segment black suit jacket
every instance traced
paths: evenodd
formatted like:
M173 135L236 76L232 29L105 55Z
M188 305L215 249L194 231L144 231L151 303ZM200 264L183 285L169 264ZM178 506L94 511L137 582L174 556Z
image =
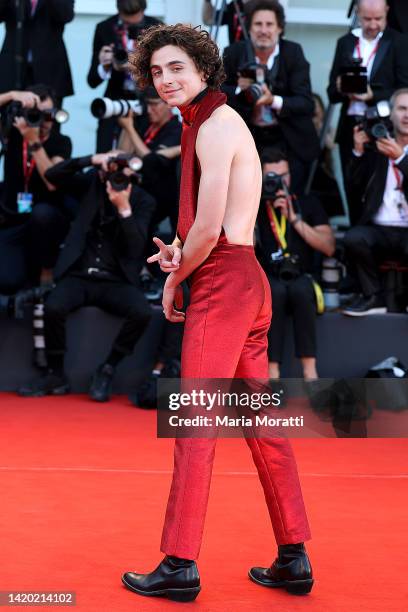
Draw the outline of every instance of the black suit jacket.
M370 151L359 157L352 155L348 168L348 180L351 188L356 195L362 199L364 207L359 223L364 225L372 223L373 216L377 213L383 201L383 197L385 190L389 161L388 157L374 151ZM408 156L406 155L397 166L404 176L402 187L405 195L408 201Z
M103 46L113 44L117 39L117 35L116 28L118 23L119 15L115 15L97 24L94 36L93 45L93 52L91 66L89 70L87 80L90 87L95 88L103 82L98 73L98 69L99 61L98 57L100 51ZM122 98L123 94L123 85L126 73L112 69L112 73L110 78L107 82L107 86L105 90L104 96L114 99ZM161 23L156 17L144 16L144 23L146 28Z
M374 97L367 105L373 105L381 100L388 100L396 89L408 86L408 38L387 26L380 40L378 50L375 57L370 77L370 85L373 91ZM349 64L358 40L351 32L338 39L334 60L330 74L329 85L327 90L329 99L332 104L343 103L337 133L337 141L341 143L343 127L349 105L349 98L337 91L336 82L342 66Z
M83 172L83 168L91 165L91 156L64 161L50 168L46 173L46 179L66 192L76 196L80 201L79 211L69 231L54 270L54 278L58 280L68 273L71 268L83 253L86 245L86 237L93 220L106 196L105 186L100 179L97 170L93 168L87 172ZM137 186L133 186L131 191L130 202L132 209L132 216L125 218L117 217L117 227L115 232L114 247L119 264L127 280L137 286L139 282L139 273L144 263L145 249L149 225L155 209L155 201L149 194Z
M289 149L293 151L297 157L305 161L312 161L319 153L319 147L318 138L312 120L314 109L314 103L312 97L308 63L299 44L281 38L280 43L279 66L272 93L283 97L283 105L278 117L278 121ZM224 54L224 66L227 77L223 89L228 94L228 103L237 110L248 125L250 120L250 110L240 104L235 92L238 80L237 74L240 67L251 59L247 43L243 41L232 44L226 48Z
M402 32L408 32L408 3L404 0L387 0L390 7L388 15L388 22L390 26Z
M23 57L27 59L28 51L31 49L34 78L35 83L44 83L53 87L58 97L65 97L73 94L72 78L66 50L63 39L64 26L74 18L74 0L39 0L34 15L30 17L31 7L31 0L21 0L24 2L23 43ZM8 91L16 88L16 27L17 23L16 4L14 0L0 0L0 22L5 22L6 33L2 49L0 53L0 92ZM23 89L25 85L23 71Z

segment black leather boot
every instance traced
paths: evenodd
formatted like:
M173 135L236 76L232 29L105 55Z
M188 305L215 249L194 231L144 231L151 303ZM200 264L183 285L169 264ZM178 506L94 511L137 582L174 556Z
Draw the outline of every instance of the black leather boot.
M111 396L113 378L115 371L114 367L106 362L98 367L92 379L89 391L89 397L95 401L102 402L109 401Z
M274 588L284 588L290 593L300 595L309 593L311 591L314 581L312 577L312 570L311 565L303 544L288 545L278 546L278 556L270 568L253 567L249 572L250 579L261 585Z
M166 597L171 600L181 602L189 602L194 600L200 591L200 579L197 566L194 561L186 560L170 556L166 556L156 569L150 573L146 574L140 574L129 572L123 574L122 579L123 584L129 589L138 594L148 596L159 596Z

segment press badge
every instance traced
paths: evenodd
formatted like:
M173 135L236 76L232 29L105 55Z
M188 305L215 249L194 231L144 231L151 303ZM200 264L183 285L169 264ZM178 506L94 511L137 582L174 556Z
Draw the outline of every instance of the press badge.
M19 214L32 213L33 198L33 194L26 192L19 192L17 195L17 209Z

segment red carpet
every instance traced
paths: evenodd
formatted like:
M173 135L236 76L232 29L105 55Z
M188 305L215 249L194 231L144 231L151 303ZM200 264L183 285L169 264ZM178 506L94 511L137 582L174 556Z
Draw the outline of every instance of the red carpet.
M78 610L89 612L111 612L179 609L182 604L138 596L122 588L119 575L126 570L151 571L161 559L159 544L172 467L172 441L155 439L156 413L135 409L122 396L105 405L98 405L81 396L29 400L2 393L0 400L2 518L0 522L0 591L76 591ZM198 611L218 612L263 611L294 612L298 610L330 612L359 611L397 611L407 609L407 455L407 440L394 438L383 440L307 439L293 441L313 535L308 547L317 581L310 596L298 598L279 590L270 590L251 583L245 574L251 565L269 565L276 550L262 492L244 440L220 440L218 447L203 547L199 563L203 588L197 600L189 606ZM35 609L56 610L62 608L42 606Z

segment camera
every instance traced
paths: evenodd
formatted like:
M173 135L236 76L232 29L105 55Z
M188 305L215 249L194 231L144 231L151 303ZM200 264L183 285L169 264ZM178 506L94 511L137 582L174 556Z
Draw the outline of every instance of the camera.
M114 61L118 66L122 67L128 63L128 51L125 47L122 41L125 35L128 39L135 40L138 38L143 31L144 27L141 23L128 25L125 30L124 24L120 21L116 30L116 41L113 48L113 57Z
M31 108L26 108L19 102L14 102L9 105L7 112L7 123L12 124L15 117L23 117L28 125L31 127L39 127L43 122L54 121L59 124L65 123L69 118L69 113L62 109L54 108L45 110L41 110L35 106Z
M374 106L368 107L360 123L361 126L364 131L370 138L371 142L375 142L375 140L382 138L386 138L392 134L393 128L390 118L391 110L388 101L384 100L379 102Z
M20 291L14 295L8 296L0 295L0 313L5 313L6 315L15 319L24 319L24 314L25 306L32 305L50 292L53 287L47 286L42 286Z
M300 276L302 272L301 269L299 256L295 254L286 253L280 250L276 253L271 253L271 261L274 274L282 281L288 282L294 280Z
M96 98L91 104L91 114L98 119L105 119L113 117L126 117L130 111L139 116L143 114L143 107L140 100L125 100L127 99L114 100L105 97L103 98Z
M140 174L137 173L142 167L142 161L130 154L122 154L108 159L108 171L103 171L103 178L105 181L109 181L112 187L116 191L122 191L127 189L128 185L132 182L137 183L140 179ZM133 175L129 176L123 171L127 168L133 171Z
M244 103L251 106L255 104L259 98L263 95L262 86L266 81L266 73L267 67L255 62L251 62L244 65L238 70L241 77L252 79L255 82L248 88L242 91L238 94L238 98Z
M278 198L277 193L284 190L285 196L283 197L290 197L290 193L286 184L282 176L273 172L269 172L264 175L262 185L261 199L264 201L267 200L274 201Z
M367 92L368 80L367 69L362 64L362 58L351 58L349 64L341 67L340 70L340 91L344 94L363 94Z

